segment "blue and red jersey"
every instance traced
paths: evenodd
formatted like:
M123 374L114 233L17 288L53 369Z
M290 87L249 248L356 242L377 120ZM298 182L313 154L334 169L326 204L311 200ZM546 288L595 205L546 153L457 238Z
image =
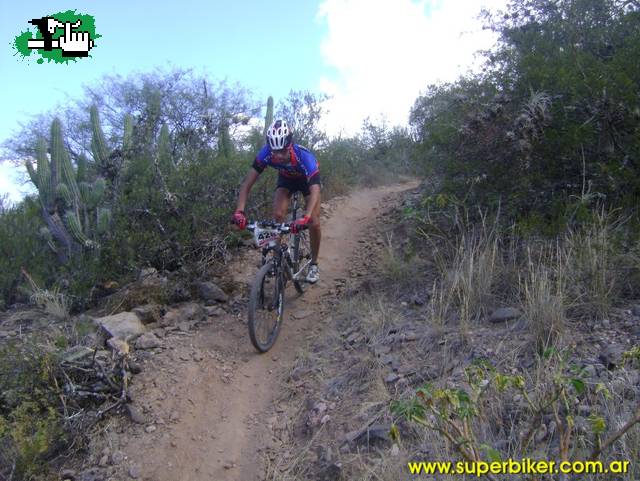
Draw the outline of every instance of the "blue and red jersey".
M267 144L259 151L253 163L253 167L258 173L262 173L267 166L271 166L279 171L279 175L292 179L305 179L307 182L312 183L319 179L319 164L314 155L304 147L297 144L292 144L289 146L290 152L290 162L285 164L280 164L272 163L271 150Z

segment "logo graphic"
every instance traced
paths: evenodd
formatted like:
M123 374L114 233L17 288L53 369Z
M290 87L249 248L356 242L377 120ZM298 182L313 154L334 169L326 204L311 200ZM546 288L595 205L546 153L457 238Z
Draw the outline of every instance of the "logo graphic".
M67 63L71 60L75 61L79 58L90 57L89 52L95 46L94 39L101 37L95 33L95 21L92 16L78 13L74 10L52 14L41 18L36 18L26 22L38 28L33 39L31 31L26 31L15 37L13 44L16 54L24 58L28 57L34 52L40 56L37 61L40 65L45 59L49 62Z

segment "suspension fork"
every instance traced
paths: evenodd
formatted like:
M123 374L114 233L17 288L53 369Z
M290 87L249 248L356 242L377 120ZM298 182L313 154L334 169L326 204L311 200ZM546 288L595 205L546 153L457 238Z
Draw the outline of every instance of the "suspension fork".
M291 261L288 246L284 248L280 245L269 248L263 251L263 257L262 262L266 264L266 257L269 251L273 251L272 262L273 260L274 276L277 278L280 273L285 277L285 280L294 280L294 274L291 268Z

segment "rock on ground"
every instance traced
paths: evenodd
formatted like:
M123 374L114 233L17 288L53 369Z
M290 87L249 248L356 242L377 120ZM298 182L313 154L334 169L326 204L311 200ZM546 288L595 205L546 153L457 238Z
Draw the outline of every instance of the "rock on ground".
M518 309L511 307L503 307L495 310L489 317L489 321L493 323L498 323L519 318L522 314Z
M143 334L146 330L136 313L130 312L122 312L122 313L95 319L96 324L106 332L109 336L127 341L129 341L138 337Z
M140 336L137 340L135 344L136 349L151 349L156 348L162 346L160 341L155 334L148 332Z
M203 300L207 301L211 300L221 302L228 302L228 295L220 288L212 282L197 282L196 285L199 294Z
M162 314L162 309L159 305L155 304L148 304L136 307L131 311L138 316L141 322L146 325L151 323L156 322L161 318Z

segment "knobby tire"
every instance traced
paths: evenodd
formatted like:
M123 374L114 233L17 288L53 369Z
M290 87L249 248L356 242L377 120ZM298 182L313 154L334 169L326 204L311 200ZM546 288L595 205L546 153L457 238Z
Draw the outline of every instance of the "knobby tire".
M255 348L262 353L267 352L274 344L278 336L282 324L284 313L284 275L281 273L276 273L276 277L271 275L273 268L273 261L271 260L261 267L256 276L252 285L249 299L248 318L248 328L251 341ZM267 311L276 316L276 321L274 326L270 330L266 339L261 339L259 334L263 320L263 316ZM265 292L265 283L269 278L274 284L273 293L269 292ZM273 303L270 307L269 303Z

